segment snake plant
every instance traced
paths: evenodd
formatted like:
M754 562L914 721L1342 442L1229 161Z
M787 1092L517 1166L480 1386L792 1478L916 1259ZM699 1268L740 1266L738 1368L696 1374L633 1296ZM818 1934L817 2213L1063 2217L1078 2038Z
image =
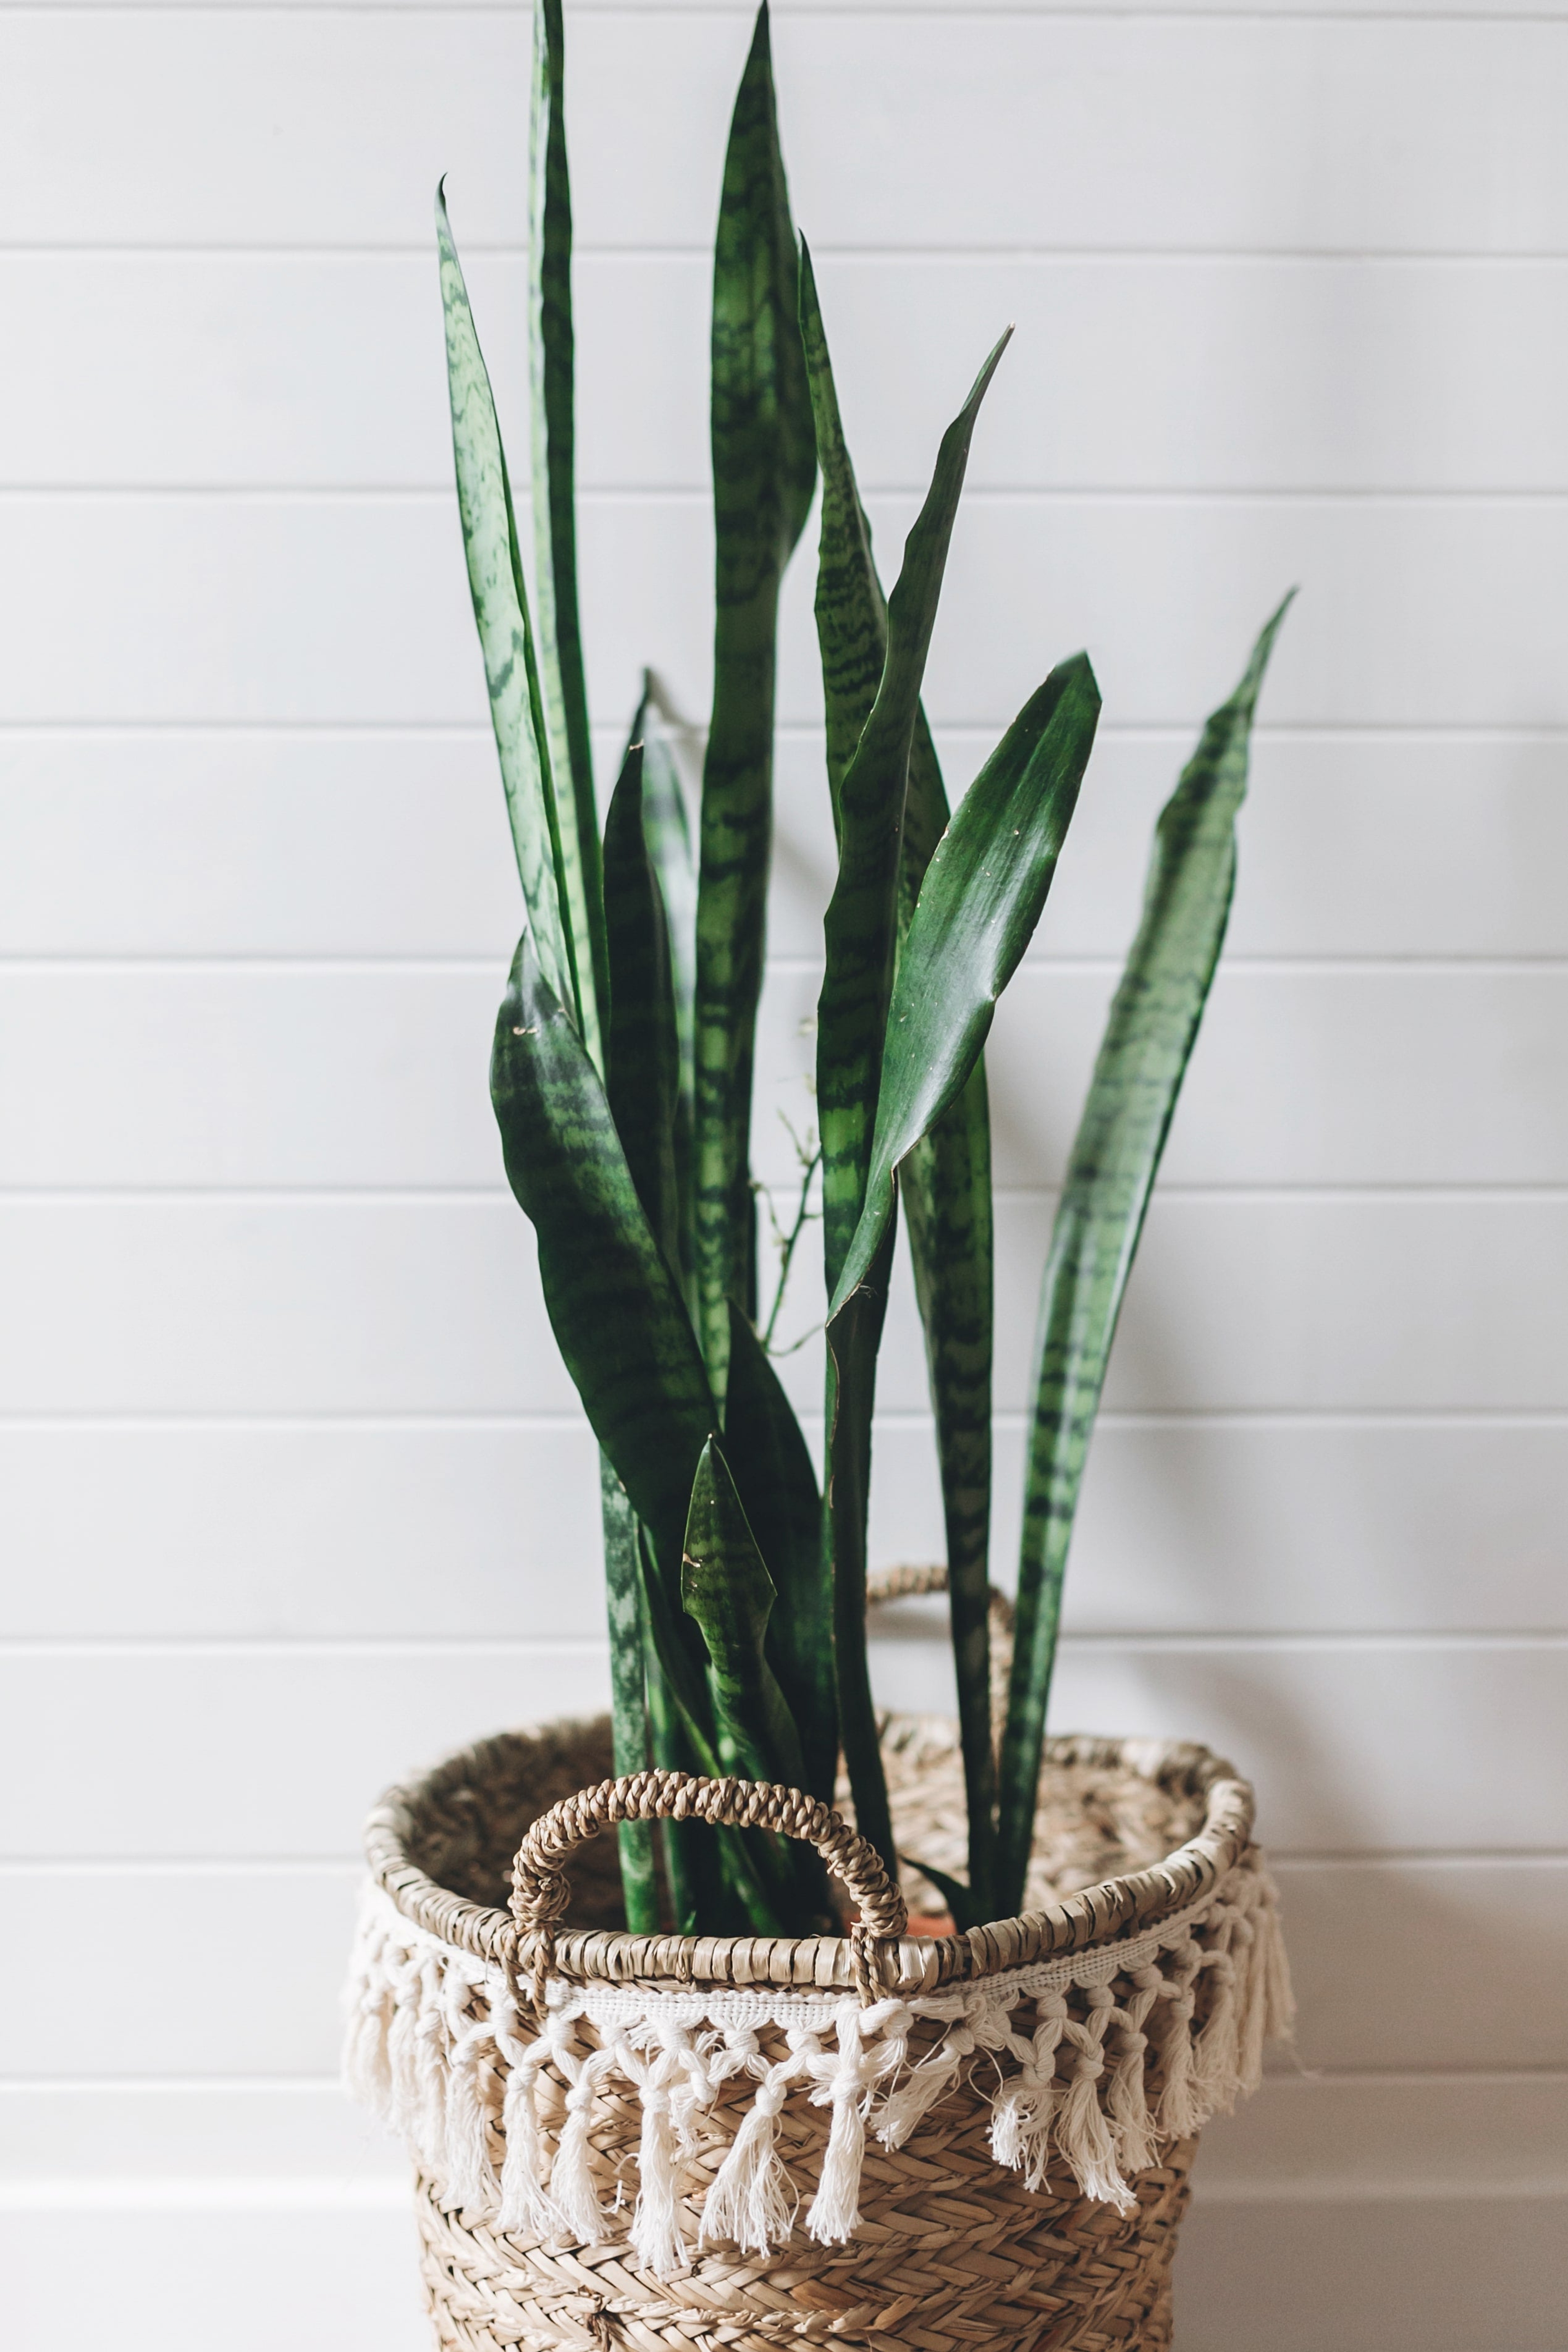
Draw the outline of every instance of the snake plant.
M575 560L571 233L560 0L536 0L531 119L531 591L492 397L442 196L437 213L458 487L468 573L526 919L495 1032L491 1087L510 1184L534 1225L548 1315L599 1444L616 1769L656 1764L787 1782L831 1801L846 1772L858 1824L890 1863L895 1850L866 1654L867 1532L876 1373L901 1203L924 1329L945 1518L952 1639L969 1807L969 1878L941 1881L961 1926L1022 1903L1068 1545L1111 1339L1155 1174L1226 929L1254 709L1279 614L1267 625L1235 694L1214 716L1159 822L1143 915L1110 1017L1063 1189L1043 1278L1011 1684L1000 1748L994 1747L986 1628L991 1475L993 1216L984 1047L996 1003L1038 925L1090 754L1100 696L1082 653L1049 671L952 811L920 698L971 440L1006 338L988 356L936 453L930 488L885 596L843 426L814 272L790 218L763 5L732 112L715 251L710 380L717 588L714 678L695 841L658 698L646 693L600 828L592 768ZM823 1486L760 1324L751 1097L770 866L778 595L821 480L816 600L837 875L826 912L816 1055L826 1347ZM830 1920L828 1888L810 1851L764 1834L674 1822L620 1830L626 1922L636 1930L806 1932Z

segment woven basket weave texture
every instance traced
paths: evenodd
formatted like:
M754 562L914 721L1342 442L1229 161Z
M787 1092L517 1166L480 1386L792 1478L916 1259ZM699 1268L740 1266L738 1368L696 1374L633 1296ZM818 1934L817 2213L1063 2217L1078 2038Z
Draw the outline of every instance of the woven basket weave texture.
M511 2034L495 2028L529 1958L503 1906L514 1850L528 1823L610 1769L604 1723L489 1740L387 1801L369 1839L395 1975L374 1978L385 2056L358 2066L359 2084L420 2146L418 2209L426 2298L443 2347L636 2347L636 2352L833 2342L865 2352L1095 2352L1169 2346L1171 2263L1198 2122L1255 2073L1264 2003L1242 2000L1251 1948L1263 1964L1266 1882L1236 1810L1230 1769L1197 1748L1069 1740L1050 1743L1029 1901L1044 1908L973 1949L952 1937L899 1945L902 2083L931 2083L900 2128L879 2138L875 2096L844 2098L826 2010L856 2013L842 1940L630 1938L619 1932L614 1836L599 1837L572 1857L573 1909L552 1953L552 2052L532 2074L528 2126L552 2194L577 2090L575 2230L537 2207L533 2228L505 2210L510 2078L534 2027L520 1990ZM884 1738L899 1844L942 1867L963 1835L963 1777L951 1726L894 1718ZM757 2086L803 2063L802 2084L774 2099L767 2162L779 2244L702 2233L711 2189L763 2101ZM1016 2151L1002 2163L997 2082L1033 2046L1052 2126L1030 2142L1026 2098ZM807 2228L848 2138L858 2165L852 2228L837 2243ZM1018 2023L973 2008L976 1968L1013 1966L978 1987L1024 1985L1041 2023ZM1229 1829L1205 1865L1150 1866L1203 1832L1229 1802ZM649 2238L647 2179L660 2161L670 2177L664 2236ZM704 2020L695 2032L656 2025L682 1986ZM1205 2052L1225 2022L1230 2070L1204 2086ZM915 1915L940 1901L912 1870L904 1888ZM1123 1937L1095 1970L1081 1948ZM1177 1925L1152 1956L1163 1923L1151 1884ZM1119 1905L1103 1881L1140 1891ZM1090 1982L1058 1981L1082 1960Z

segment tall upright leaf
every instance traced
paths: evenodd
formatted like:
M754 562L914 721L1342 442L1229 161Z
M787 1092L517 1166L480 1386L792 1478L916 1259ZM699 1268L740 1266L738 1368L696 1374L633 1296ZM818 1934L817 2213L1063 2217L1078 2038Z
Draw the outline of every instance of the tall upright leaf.
M643 832L667 920L679 1060L679 1087L672 1130L679 1216L679 1260L683 1282L689 1302L695 1262L692 1190L697 875L682 769L692 730L683 726L651 672L645 671L643 690L628 742L643 744Z
M917 1294L925 1334L944 1507L951 1613L968 1811L971 1883L976 1906L984 1915L994 1834L994 1780L990 1706L988 1608L993 1281L988 1108L984 1066L978 1062L962 1095L907 1158L901 1177ZM828 774L837 833L841 785L880 684L887 640L887 610L843 427L810 255L802 242L801 324L812 388L823 491L816 614L825 690ZM906 933L930 857L948 822L949 808L924 712L916 710L898 877L898 930Z
M1008 1912L1021 1905L1029 1853L1064 1570L1086 1458L1116 1324L1152 1186L1223 941L1236 871L1235 822L1247 784L1250 732L1258 690L1289 598L1266 625L1236 692L1213 716L1158 824L1142 919L1110 1015L1058 1210L1042 1287L1011 1684L1000 1774L997 1901Z
M613 1761L617 1779L646 1769L649 1760L649 1725L647 1697L638 1525L632 1505L608 1457L601 1452L601 1500L609 1639ZM634 1933L658 1932L659 1913L651 1824L624 1821L617 1829L620 1864L627 1929Z
M779 1600L767 1628L767 1653L798 1729L806 1790L831 1803L836 1787L838 1748L830 1572L824 1547L821 1499L807 1444L771 1361L748 1319L733 1304L724 1448L748 1521L755 1533Z
M875 698L837 788L840 865L825 920L826 971L818 1003L817 1100L823 1154L824 1242L828 1294L834 1292L864 1198L897 937L897 890L910 750L946 558L977 412L1011 333L1009 329L989 355L963 406L942 437L930 491L906 541L904 562L887 605L885 653ZM851 539L865 528L851 477L846 489L855 511L837 513L835 540ZM813 371L814 395L826 388L821 369Z
M531 194L529 299L534 531L541 681L551 766L561 807L562 868L574 935L579 945L585 1038L595 1059L607 974L591 746L577 589L574 499L574 343L571 290L572 212L563 114L564 60L561 0L534 0L530 132Z
M797 258L777 129L766 5L761 8L731 124L715 251L712 338L712 429L717 597L713 708L703 779L695 1026L696 1282L700 1338L720 1402L726 1383L730 1299L750 1307L753 1223L748 1161L755 1021L763 961L766 883L770 852L776 617L781 576L805 520L815 484L815 452L796 310Z
M558 1003L571 1007L580 1034L588 1035L565 878L561 828L553 787L510 489L493 399L441 190L437 191L436 213L455 459L466 559L512 836L534 950L542 975Z
M680 1267L680 1211L676 1157L676 1125L679 1097L679 1060L668 927L645 833L645 751L636 744L627 752L605 822L604 850L605 899L610 982L607 1010L606 1092L640 1203L673 1271Z
M531 939L524 937L498 1018L491 1069L491 1089L510 1187L537 1230L541 1279L555 1338L595 1432L653 1540L673 1604L677 1609L681 1545L695 1467L716 1421L711 1398L684 1303L640 1203L603 1087L574 1029L541 971Z

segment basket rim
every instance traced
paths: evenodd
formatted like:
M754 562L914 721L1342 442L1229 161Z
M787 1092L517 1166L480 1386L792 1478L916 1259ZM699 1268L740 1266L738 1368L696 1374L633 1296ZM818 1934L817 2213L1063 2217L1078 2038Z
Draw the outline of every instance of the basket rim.
M1252 1843L1254 1791L1229 1763L1198 1743L1065 1734L1047 1738L1046 1759L1059 1766L1121 1767L1178 1793L1204 1798L1205 1820L1195 1834L1154 1865L1100 1882L1049 1905L948 1937L900 1938L889 1954L888 1991L919 1994L1096 1947L1136 1938L1205 1899L1244 1855ZM531 1965L536 1938L521 1932L509 1911L470 1901L442 1886L409 1857L421 1805L504 1764L515 1770L520 1753L607 1734L607 1718L600 1717L501 1733L458 1751L422 1776L389 1789L366 1820L364 1843L371 1875L405 1917L424 1932L514 1973ZM855 1981L847 1937L686 1937L569 1927L556 1936L552 1972L574 1983L644 1984L663 1989L697 1984L848 1990ZM893 1716L888 1728L921 1719Z

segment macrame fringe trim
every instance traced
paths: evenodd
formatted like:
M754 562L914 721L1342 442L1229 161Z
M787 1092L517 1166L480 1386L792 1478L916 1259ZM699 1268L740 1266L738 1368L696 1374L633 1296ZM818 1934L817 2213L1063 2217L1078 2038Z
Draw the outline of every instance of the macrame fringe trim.
M898 2149L931 2111L983 2063L994 2074L989 2140L995 2158L1037 2190L1055 2153L1086 2196L1128 2211L1135 2201L1128 2179L1157 2162L1159 2143L1189 2135L1258 2084L1265 2040L1289 2034L1293 2007L1273 1884L1253 1853L1202 1904L1132 1944L1111 1945L927 1995L862 2007L853 1996L720 1989L665 1991L552 1981L542 2027L522 2011L503 1970L414 1927L378 1887L366 1889L348 2003L343 2070L349 2090L407 2138L457 2209L488 2213L500 2231L590 2245L623 2234L647 2270L666 2276L690 2263L685 2183L700 2119L711 2134L720 2086L740 2074L758 2084L703 2202L698 2245L721 2240L760 2255L790 2241L801 2203L776 2147L777 2120L794 2091L831 2111L820 2179L804 2216L807 2235L827 2246L855 2234L867 2135ZM636 2089L641 2119L631 2221L605 2210L594 2175L591 2134L596 2099L613 2079ZM564 2087L565 2114L551 2162L538 2108L540 2076ZM940 2039L911 2064L910 2037L923 2020L943 2027ZM759 2027L785 2036L783 2058L761 2049Z

